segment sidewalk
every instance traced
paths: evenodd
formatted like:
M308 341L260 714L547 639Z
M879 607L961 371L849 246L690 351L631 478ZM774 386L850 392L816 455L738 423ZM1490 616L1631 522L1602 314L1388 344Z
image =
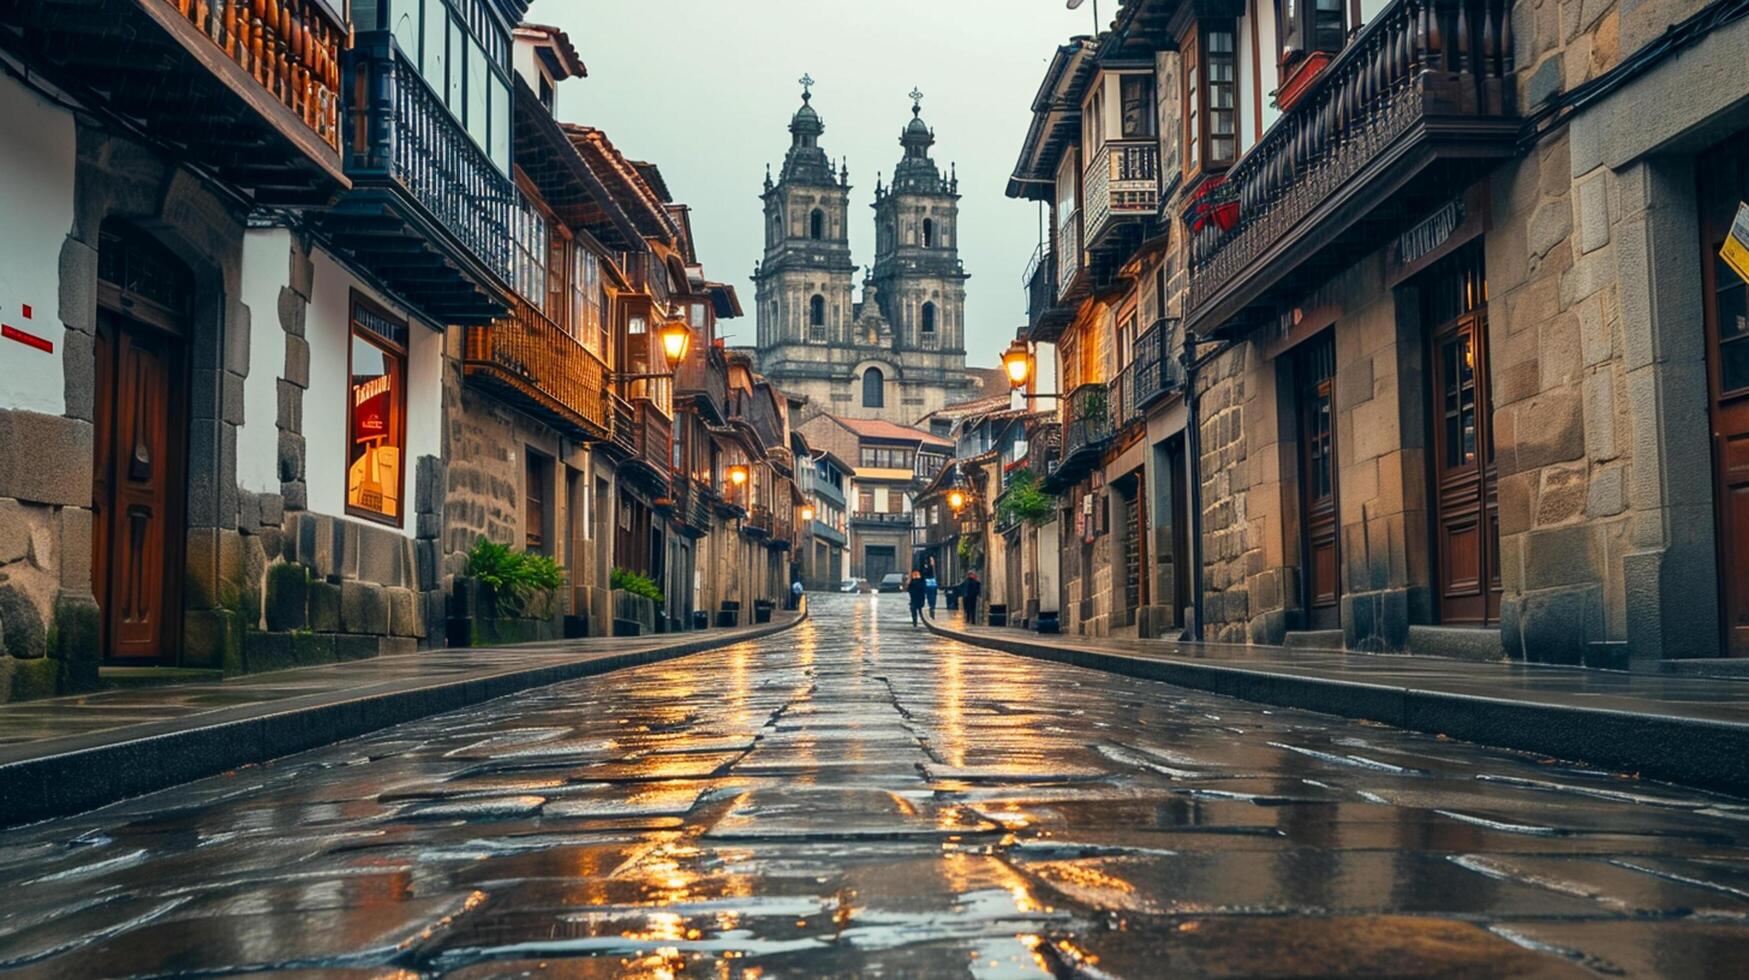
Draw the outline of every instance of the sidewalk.
M524 690L712 649L786 630L804 619L806 612L774 612L773 623L747 627L631 638L595 638L482 649L447 649L251 675L213 682L121 689L0 706L0 828L86 810L115 801Z
M1634 674L1517 663L1482 663L1431 657L1294 650L1289 648L1037 634L1013 628L969 627L951 613L929 626L938 634L975 645L1267 703L1377 721L1399 727L1556 757L1674 782L1749 794L1749 681L1656 674Z

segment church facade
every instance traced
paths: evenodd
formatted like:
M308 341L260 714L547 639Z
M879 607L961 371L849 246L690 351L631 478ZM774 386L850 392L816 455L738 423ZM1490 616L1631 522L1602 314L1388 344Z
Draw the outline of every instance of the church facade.
M859 266L852 260L849 237L851 187L847 167L833 165L818 141L825 128L804 81L803 103L789 124L792 142L775 183L768 172L764 188L765 254L755 271L758 357L762 372L787 393L806 400L803 417L822 413L911 424L932 411L979 394L979 382L966 372L964 342L965 273L958 254L958 177L942 174L930 153L936 137L921 118L920 93L913 92L912 118L900 137L904 152L889 187L878 182L875 191L876 257L862 280L861 300L853 293Z

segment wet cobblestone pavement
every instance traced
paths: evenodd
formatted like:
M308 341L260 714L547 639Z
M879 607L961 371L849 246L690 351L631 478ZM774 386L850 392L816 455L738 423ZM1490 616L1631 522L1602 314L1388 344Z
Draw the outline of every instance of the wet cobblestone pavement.
M267 971L310 977L916 976L1601 975L1734 976L1749 970L1749 803L1355 722L1253 705L944 642L911 627L899 598L829 596L796 631L719 651L549 688L71 818L8 832L0 840L0 972L42 977L200 976Z

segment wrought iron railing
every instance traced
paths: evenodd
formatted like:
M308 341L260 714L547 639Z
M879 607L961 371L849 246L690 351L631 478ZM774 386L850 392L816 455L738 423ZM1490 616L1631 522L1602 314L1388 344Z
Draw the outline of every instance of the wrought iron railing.
M349 71L349 123L353 130L347 146L348 174L356 178L382 176L396 183L476 259L501 280L508 280L510 240L509 217L513 193L511 180L490 161L386 31L361 37L354 54L354 70Z
M243 69L270 95L293 112L326 144L338 152L341 144L339 119L341 74L340 55L347 38L347 26L333 16L325 5L307 0L150 0L170 7L212 41L225 57Z
M608 436L612 425L607 393L607 367L600 357L519 296L513 302L511 314L490 325L466 328L464 368L470 373L485 372L511 384L578 429L599 439Z
M1040 244L1031 261L1024 281L1027 293L1029 328L1037 328L1041 320L1055 307L1057 300L1056 259L1049 242Z
M1077 283L1082 264L1082 244L1079 214L1072 209L1060 222L1054 238L1054 252L1057 275L1056 280L1058 298L1066 297Z
M1133 362L1136 368L1134 380L1134 396L1137 407L1143 409L1168 395L1181 390L1184 380L1184 369L1179 357L1180 344L1179 321L1175 318L1164 318L1157 321L1144 331L1136 341Z
M1373 19L1324 70L1321 79L1230 169L1221 195L1237 200L1237 216L1226 228L1210 220L1193 239L1189 307L1196 310L1339 191L1349 187L1362 170L1432 117L1514 117L1517 113L1510 0L1395 0Z
M1107 402L1110 421L1110 432L1115 435L1134 422L1140 421L1142 417L1138 404L1135 377L1138 365L1133 361L1121 370L1108 386Z
M1065 460L1084 451L1101 449L1112 435L1110 410L1110 390L1104 382L1094 382L1081 385L1071 391L1065 401L1063 427L1063 456Z
M913 521L912 513L907 512L894 513L888 512L861 511L855 511L851 517L852 522L868 524L910 526Z
M1157 140L1108 142L1094 156L1084 175L1086 241L1091 248L1109 231L1114 218L1150 216L1157 213L1159 205L1159 144Z

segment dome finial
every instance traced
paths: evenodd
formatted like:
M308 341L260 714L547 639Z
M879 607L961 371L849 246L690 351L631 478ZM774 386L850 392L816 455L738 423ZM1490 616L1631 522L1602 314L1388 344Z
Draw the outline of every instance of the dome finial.
M921 109L921 99L925 96L915 85L912 91L908 95L913 101L913 116L919 116Z
M804 103L811 101L811 87L816 83L810 73L805 73L797 82L804 87L802 96Z

